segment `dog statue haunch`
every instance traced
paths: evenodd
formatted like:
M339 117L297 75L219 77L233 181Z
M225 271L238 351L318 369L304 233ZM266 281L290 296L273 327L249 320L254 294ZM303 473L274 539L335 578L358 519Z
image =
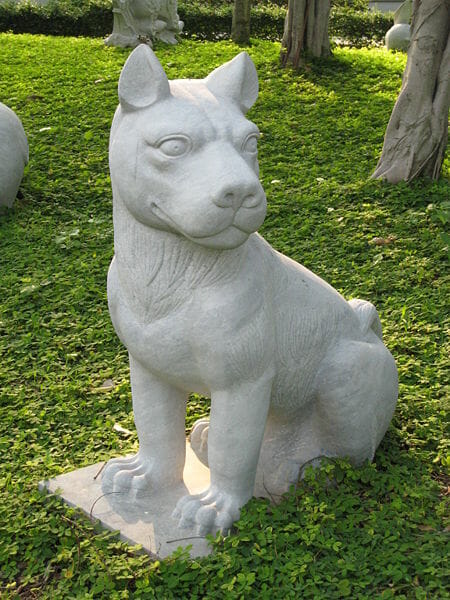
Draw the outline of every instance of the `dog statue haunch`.
M297 481L302 465L321 456L346 456L356 464L372 459L393 415L398 387L395 362L381 340L381 325L373 304L358 300L347 302L339 293L304 267L275 251L256 233L266 214L266 198L258 177L257 148L258 128L244 116L258 96L258 82L255 68L247 53L242 53L201 80L169 80L149 47L140 45L128 58L119 80L119 105L111 128L110 165L114 204L115 254L108 274L108 295L111 317L118 335L129 351L134 415L139 441L137 456L109 461L103 476L104 490L128 491L134 497L181 483L185 458L185 406L189 391L212 397L210 422L201 421L192 433L192 446L202 461L209 464L211 485L203 494L182 497L174 512L181 526L195 526L200 534L228 529L255 490L267 490L269 494L281 494Z

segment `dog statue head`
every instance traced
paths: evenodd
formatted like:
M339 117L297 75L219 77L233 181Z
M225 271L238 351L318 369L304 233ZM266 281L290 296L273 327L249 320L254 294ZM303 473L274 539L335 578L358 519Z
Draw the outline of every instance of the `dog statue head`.
M259 129L244 116L257 99L258 83L256 70L249 56L244 52L212 72L203 80L169 80L154 53L147 45L142 44L131 53L122 70L118 86L120 104L116 112L111 130L110 147L110 167L114 198L118 197L135 219L146 226L181 235L202 246L219 249L231 249L239 246L262 225L266 212L266 198L258 177L257 145Z

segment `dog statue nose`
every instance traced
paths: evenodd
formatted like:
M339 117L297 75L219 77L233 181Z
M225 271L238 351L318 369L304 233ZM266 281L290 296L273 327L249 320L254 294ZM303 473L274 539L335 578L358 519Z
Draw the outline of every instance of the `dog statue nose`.
M235 211L242 207L251 208L258 206L261 201L260 195L256 193L249 193L246 191L233 191L227 190L227 191L214 197L213 201L216 206L223 208L231 208Z

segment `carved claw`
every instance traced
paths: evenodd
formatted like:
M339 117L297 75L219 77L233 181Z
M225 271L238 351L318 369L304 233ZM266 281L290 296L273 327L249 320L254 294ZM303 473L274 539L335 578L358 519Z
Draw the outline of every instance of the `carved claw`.
M147 495L152 492L175 482L167 479L167 472L164 476L164 471L158 472L152 467L152 462L139 454L131 457L115 459L109 461L104 470L102 476L102 488L105 493L113 492L126 494L133 499Z
M173 517L179 519L179 527L183 528L190 527L195 527L198 534L203 535L219 531L224 535L231 529L233 522L237 520L240 514L239 503L237 499L231 495L211 488L200 494L189 496L185 496L180 499L173 513Z

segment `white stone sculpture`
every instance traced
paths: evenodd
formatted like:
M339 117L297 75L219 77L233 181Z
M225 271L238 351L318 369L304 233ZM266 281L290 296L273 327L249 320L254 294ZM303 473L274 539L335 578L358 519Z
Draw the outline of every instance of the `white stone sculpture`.
M140 449L135 457L109 461L103 473L103 491L125 493L137 498L180 484L185 458L185 407L189 391L212 397L210 422L202 420L193 431L192 447L210 469L211 486L199 495L182 497L173 513L181 526L195 526L200 534L218 530L227 531L253 493L281 494L297 481L303 465L325 456L349 457L356 465L371 459L392 418L397 398L397 372L393 358L381 341L381 324L373 304L359 300L346 301L339 293L303 266L278 253L256 233L266 214L266 198L258 177L257 147L258 127L243 116L257 99L258 83L255 67L246 52L213 71L205 80L168 80L158 60L147 45L141 45L128 58L119 80L119 105L112 125L110 143L110 165L114 204L115 255L108 274L108 297L111 317L118 335L129 351L134 414Z
M125 47L134 47L143 41L151 45L152 40L158 39L166 43L173 44L177 43L175 35L181 32L184 23L179 20L177 12L177 0L113 0L113 32L105 41L106 45Z
M26 136L21 122L14 112L0 101L0 205L11 207L16 197L23 175L25 165L28 163L28 145Z
M394 26L389 29L385 37L385 44L388 50L398 50L407 52L410 43L411 31L410 23L412 12L412 0L407 0L394 12Z

